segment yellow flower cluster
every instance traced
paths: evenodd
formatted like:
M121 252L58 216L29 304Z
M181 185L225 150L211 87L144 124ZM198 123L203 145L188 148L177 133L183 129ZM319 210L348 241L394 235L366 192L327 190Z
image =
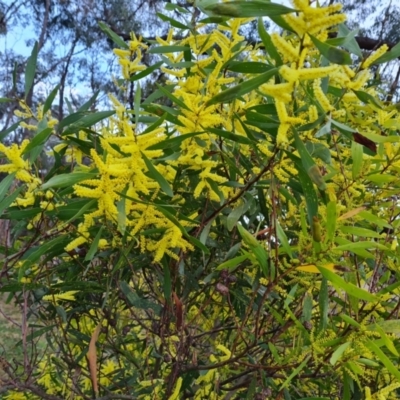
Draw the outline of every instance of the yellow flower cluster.
M129 42L129 49L114 49L114 54L118 55L119 61L120 66L121 64L122 73L125 79L130 79L131 75L146 68L145 65L140 64L142 59L142 53L141 49L147 49L148 46L146 44L142 43L141 38L137 38L135 34L131 32L131 39Z

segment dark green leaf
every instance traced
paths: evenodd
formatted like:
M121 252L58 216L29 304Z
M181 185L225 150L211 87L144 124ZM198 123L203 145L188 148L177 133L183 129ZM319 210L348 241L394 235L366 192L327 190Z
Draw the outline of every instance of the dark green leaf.
M41 189L44 190L51 188L56 188L69 187L80 182L84 180L96 178L97 174L93 173L75 172L76 173L71 173L58 175L53 177L46 182L42 186L41 184Z
M157 13L157 16L162 20L170 23L170 25L178 29L186 30L191 29L190 27L183 24L179 22L174 19L167 16L161 13Z
M60 86L60 84L58 84L51 92L47 98L44 104L43 109L43 114L45 114L50 109L55 97L56 96Z
M256 74L260 73L264 73L272 69L273 67L265 63L259 62L247 62L233 61L228 64L227 69L234 72L243 73L252 73Z
M278 72L278 68L274 68L269 71L249 80L243 82L238 85L228 89L218 94L211 99L207 102L207 106L220 103L228 102L243 95L248 93L253 90L257 89L261 84L268 82L270 78Z
M264 27L263 20L264 19L260 18L258 20L258 32L261 39L265 47L266 52L268 52L272 59L275 60L275 65L278 66L282 65L282 60L279 53L276 48L271 39L271 37Z
M265 16L270 17L291 13L297 11L282 5L268 2L254 0L249 2L239 1L229 1L231 2L213 4L205 7L205 10L215 15L226 17L240 18L257 17Z
M342 50L320 41L316 38L310 35L310 37L314 44L323 56L327 58L330 62L335 63L341 65L351 65L352 63L350 54Z
M100 28L119 48L126 49L128 50L129 48L128 44L119 36L110 29L110 27L103 22L100 21L98 24L99 24Z
M32 88L34 81L36 70L38 51L38 43L36 42L29 58L28 59L25 74L25 98L27 97L29 93Z
M148 169L149 174L151 177L153 179L158 183L163 192L167 194L168 196L173 197L173 193L172 189L167 181L163 176L154 166L150 160L146 157L144 153L141 152L144 161Z
M190 47L186 46L176 45L168 45L164 46L154 47L149 50L148 53L153 54L162 54L178 52L182 52L190 50Z
M158 62L152 66L147 68L146 69L135 74L130 77L130 81L135 81L147 76L159 68L163 63L163 61L159 61L161 62Z

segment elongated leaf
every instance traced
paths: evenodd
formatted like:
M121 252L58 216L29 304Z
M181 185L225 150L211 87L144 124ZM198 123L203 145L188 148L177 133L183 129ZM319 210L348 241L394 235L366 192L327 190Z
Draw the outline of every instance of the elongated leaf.
M0 200L1 202L6 195L8 191L15 179L15 172L6 176L6 177L1 180L0 185Z
M342 50L320 41L314 36L310 35L310 37L314 44L323 56L327 58L330 62L335 63L341 65L351 65L352 63L350 54Z
M101 226L101 227L97 233L86 255L85 260L86 261L91 261L95 255L98 249L98 245L101 237L104 226Z
M318 267L324 277L328 280L336 285L347 293L362 300L374 302L380 300L376 296L352 284L347 282L342 278L333 272L323 267Z
M45 143L52 133L52 128L46 128L41 131L42 132L37 133L26 147L23 152L22 154L26 154L36 147L37 147Z
M144 153L141 152L143 160L144 160L147 168L148 168L149 174L159 185L163 192L167 194L168 196L173 197L173 193L172 189L167 181L163 176L154 166L150 160L146 157Z
M366 104L372 104L380 109L382 109L382 106L377 99L368 93L364 91L357 90L354 90L352 91L356 94L357 98Z
M337 217L336 212L336 202L332 201L327 204L327 211L326 232L326 241L328 242L332 242L334 238L335 234L336 226L336 221Z
M279 4L254 0L249 2L239 1L231 1L223 3L214 4L204 7L206 11L214 15L237 18L258 17L264 16L271 17L295 12L295 10Z
M318 299L319 305L320 316L319 330L323 332L326 328L328 323L329 303L328 290L327 278L324 276L322 280L319 294Z
M98 22L100 28L115 44L119 47L123 49L129 49L128 45L123 39L110 29L110 27L103 22L99 21L101 22Z
M250 202L244 202L238 207L231 211L227 218L227 227L230 232L236 225L241 216L249 209L251 205Z
M235 142L249 145L253 143L252 142L248 137L235 134L221 129L215 128L207 128L208 131L214 134L225 138Z
M163 63L163 61L159 61L161 62L158 62L152 66L147 68L146 69L135 74L130 77L130 81L133 81L131 82L138 80L147 76L159 68Z
M158 89L166 96L176 104L185 109L190 111L189 107L181 100L179 99L175 96L169 91L164 87L158 84L157 85Z
M25 98L27 97L33 85L35 76L36 70L38 51L38 43L36 42L27 63L25 74Z
M292 251L286 235L284 231L278 221L276 221L276 229L278 238L281 243L283 248L285 251L290 257L291 258L293 258Z
M354 226L343 226L339 229L344 233L354 235L361 237L366 237L381 238L382 234L378 232L363 228Z
M157 13L157 16L162 20L170 23L170 25L178 29L186 30L191 29L190 27L185 25L178 21L165 15L161 13Z
M278 66L282 65L283 63L279 53L276 48L272 41L271 37L264 27L263 19L262 18L258 18L258 24L257 26L259 35L265 47L266 52L268 53L275 62L275 65Z
M51 188L57 188L68 187L87 179L93 179L98 175L94 173L74 172L76 173L63 174L55 176L50 179L45 183L41 185L41 189L44 190Z
M50 109L56 95L57 95L60 85L59 83L51 92L47 98L43 106L43 114L45 114Z
M248 259L248 254L245 254L241 255L226 261L219 265L216 269L217 270L221 270L226 269L230 271L237 267L238 265L247 259Z
M352 164L352 175L353 179L355 179L359 176L363 163L363 146L355 142L352 142L351 150L353 163Z
M1 132L0 135L0 141L3 141L6 136L10 133L16 130L19 126L21 121L18 121L12 125L7 129Z
M69 126L62 134L62 135L66 135L77 131L84 128L88 128L91 127L102 120L103 120L115 114L115 110L111 110L109 111L98 111L100 112L91 113L81 118L75 123L74 124Z
M310 178L301 167L298 169L298 174L301 186L306 202L308 217L308 221L311 227L313 218L313 217L318 215L318 198L312 182Z
M400 372L399 370L384 353L371 339L367 339L366 344L367 347L374 353L375 353L378 358L391 374L393 374L400 382Z
M2 215L3 211L9 207L16 199L19 195L23 188L23 186L21 186L15 190L12 194L4 198L0 203L0 216Z
M164 46L154 47L147 51L151 54L164 54L169 53L180 52L189 51L191 47L186 46L176 45L166 45Z
M233 72L246 73L252 73L254 74L263 73L267 72L273 68L273 67L265 63L259 62L247 62L233 61L228 64L227 69Z
M258 88L261 85L269 80L272 76L276 75L278 68L274 68L269 71L249 80L243 82L238 85L228 89L218 94L211 99L207 102L207 106L215 104L228 102Z
M351 344L351 342L346 342L339 346L333 353L330 359L330 363L334 366L337 362L342 356L345 351Z
M307 364L309 360L311 357L311 355L310 355L306 357L298 367L294 369L294 370L285 381L282 385L280 389L281 390L289 385L293 378L299 374Z

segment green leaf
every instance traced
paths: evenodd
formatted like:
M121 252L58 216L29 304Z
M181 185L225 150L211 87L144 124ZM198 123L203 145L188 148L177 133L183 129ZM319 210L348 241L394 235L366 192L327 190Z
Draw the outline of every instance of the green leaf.
M55 246L63 242L66 244L68 243L69 239L68 235L60 235L50 240L46 241L34 248L33 247L33 252L30 253L28 257L24 260L24 264L19 268L18 275L19 281L25 275L25 271L38 261L39 259Z
M16 174L15 172L8 175L0 181L0 200L1 202L6 195L8 191L15 179L15 175Z
M87 128L91 127L102 120L107 118L115 114L115 110L111 110L107 111L101 111L93 113L86 115L82 118L81 118L76 122L68 127L67 129L63 131L62 135L65 135L79 131L80 129Z
M122 292L128 301L131 306L140 309L150 309L154 310L156 315L158 315L161 311L161 307L159 304L153 303L143 298L140 298L136 292L134 292L127 282L123 281L121 281L119 285Z
M135 127L137 127L139 122L140 110L141 92L140 82L137 82L134 99L134 107L135 123Z
M375 133L363 131L362 136L363 136L372 141L376 143L395 143L400 142L400 136L394 135L384 136L386 135L380 135Z
M353 141L351 146L352 160L352 176L354 180L358 178L360 174L363 164L363 146L360 144Z
M92 243L88 252L87 253L84 261L91 261L96 253L98 248L98 246L104 227L105 226L101 226L94 239Z
M266 30L263 23L262 17L258 18L258 24L257 26L259 35L265 47L266 52L268 53L275 62L275 65L278 66L282 65L283 63L279 53L276 48L272 41L271 37L267 31Z
M29 58L28 59L25 74L25 98L27 97L29 93L32 88L34 81L36 70L38 51L38 43L36 42Z
M51 188L56 188L69 187L80 182L84 180L97 178L97 174L93 173L75 172L74 173L62 174L53 177L43 184L41 186L41 190L45 190Z
M9 207L16 199L19 195L23 188L23 186L21 186L15 190L12 194L4 198L0 203L0 216L2 215L3 211Z
M129 50L129 47L127 43L118 35L111 30L110 27L103 22L99 21L101 22L98 22L100 28L115 44L119 47L123 49Z
M281 243L283 248L285 251L290 257L291 258L293 258L292 251L286 235L284 231L278 221L276 221L276 228L278 239Z
M249 209L251 205L250 202L244 202L239 206L231 211L227 218L227 227L229 231L233 231L232 230L236 225L238 221L245 212Z
M285 381L282 385L280 389L281 390L288 386L292 379L300 373L307 364L311 357L311 355L308 355L297 368L296 367L293 371Z
M19 121L15 123L7 129L1 132L0 135L0 141L4 141L2 140L10 133L16 130L19 126L21 121Z
M359 100L366 104L372 104L380 109L382 109L382 105L380 103L377 98L373 97L372 95L368 93L363 91L353 90Z
M238 265L247 259L248 259L248 254L244 254L231 259L224 262L217 267L216 270L221 270L226 269L230 271L237 267Z
M366 339L366 345L371 351L375 353L378 358L391 374L397 378L400 382L400 372L398 369L384 353L371 339Z
M216 135L238 143L250 145L254 143L246 136L239 135L226 131L222 129L214 128L207 128L207 132L208 131Z
M154 166L151 161L147 158L143 152L141 152L142 157L145 162L147 169L148 167L149 174L151 177L153 179L158 183L162 191L172 198L174 196L172 189L167 181L163 176Z
M261 85L269 80L272 76L276 75L278 68L274 68L269 71L262 74L256 77L243 82L220 93L215 96L206 103L207 106L220 103L225 103L230 101L241 96L250 92L251 91L257 89Z
M296 165L298 170L298 175L300 182L301 188L303 192L306 202L308 217L308 221L311 227L314 216L317 216L318 212L318 198L312 182L310 178L303 168Z
M359 30L350 31L344 24L339 24L339 32L337 38L329 39L325 42L333 46L341 46L345 48L351 52L351 53L356 55L361 58L364 56L355 38L359 34Z
M400 57L400 42L399 42L388 52L384 54L372 63L372 65L386 63Z
M159 68L163 63L163 61L159 61L161 62L158 62L152 66L147 68L146 69L135 74L130 77L130 81L133 81L131 82L138 80L147 76Z
M330 364L334 366L341 357L345 351L351 344L351 342L346 342L339 346L333 353L330 359Z
M226 17L238 18L259 17L264 16L271 17L294 12L297 11L282 5L268 2L254 0L249 2L239 1L231 1L223 3L212 4L204 7L205 11L215 15Z
M320 41L316 37L309 35L314 44L323 56L327 58L330 62L341 65L352 65L352 62L350 54L342 50Z
M153 54L164 54L168 53L181 52L190 51L190 47L188 46L174 45L166 45L164 46L160 46L151 48L148 52L148 53Z
M183 24L179 22L174 19L167 16L163 14L158 12L157 15L160 19L166 22L169 22L171 26L172 26L178 29L186 30L191 29L190 27Z
M323 276L320 289L318 297L320 314L319 331L324 331L326 328L328 323L329 303L328 289L327 278Z
M336 202L334 201L330 201L327 205L326 236L326 241L328 242L332 242L334 238L335 235L336 225L337 216L336 211Z
M43 109L43 114L45 114L50 109L55 97L60 87L60 84L58 84L51 92L47 98L44 104Z
M347 282L342 278L335 273L323 267L317 266L323 276L338 287L342 289L347 293L357 298L362 300L375 302L379 300L376 296L352 284Z
M343 233L348 234L355 235L359 237L366 237L381 238L382 234L378 232L363 228L354 226L342 226L340 229Z
M30 142L26 147L22 153L22 154L26 154L30 152L33 149L45 143L52 133L52 128L45 128L40 132L35 135Z
M226 68L229 70L233 72L254 74L263 73L267 72L273 68L273 67L265 63L259 62L253 62L235 61L231 61Z
M180 106L180 107L190 111L189 107L181 100L176 97L164 87L156 83L157 86L160 91L171 100L176 104Z

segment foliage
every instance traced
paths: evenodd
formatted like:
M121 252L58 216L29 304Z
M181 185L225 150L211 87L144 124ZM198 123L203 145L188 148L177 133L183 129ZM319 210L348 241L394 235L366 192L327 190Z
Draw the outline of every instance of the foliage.
M393 103L382 101L384 94L372 79L371 66L397 56L384 46L364 58L351 32L344 27L339 4L317 9L306 0L293 0L293 10L277 6L269 10L255 1L201 4L209 16L195 25L191 14L181 9L183 23L172 20L169 35L150 47L133 34L127 46L115 49L122 71L120 99L110 95L112 110L90 111L90 101L58 122L51 115L51 97L34 111L21 100L20 125L29 121L35 136L19 145L0 146L5 161L0 170L9 174L0 184L0 213L13 223L11 246L3 246L1 288L24 307L21 336L24 355L22 363L2 357L8 399L180 399L280 399L396 399L400 387L398 297L399 278L398 213L400 153L399 112ZM259 15L258 30L262 44L254 46L245 42L238 30L253 20L237 17L242 9L253 17ZM169 79L146 98L142 97L141 80L159 68ZM60 140L52 151L54 166L44 173L37 161L53 136ZM261 16L270 17L285 30L282 35L266 32ZM47 341L43 357L27 350L39 339ZM141 63L146 52L160 55L159 62L149 67ZM177 29L185 34L178 40L173 38ZM337 38L329 40L330 32L338 30ZM121 45L121 40L107 30L109 36ZM29 65L35 65L33 51Z

